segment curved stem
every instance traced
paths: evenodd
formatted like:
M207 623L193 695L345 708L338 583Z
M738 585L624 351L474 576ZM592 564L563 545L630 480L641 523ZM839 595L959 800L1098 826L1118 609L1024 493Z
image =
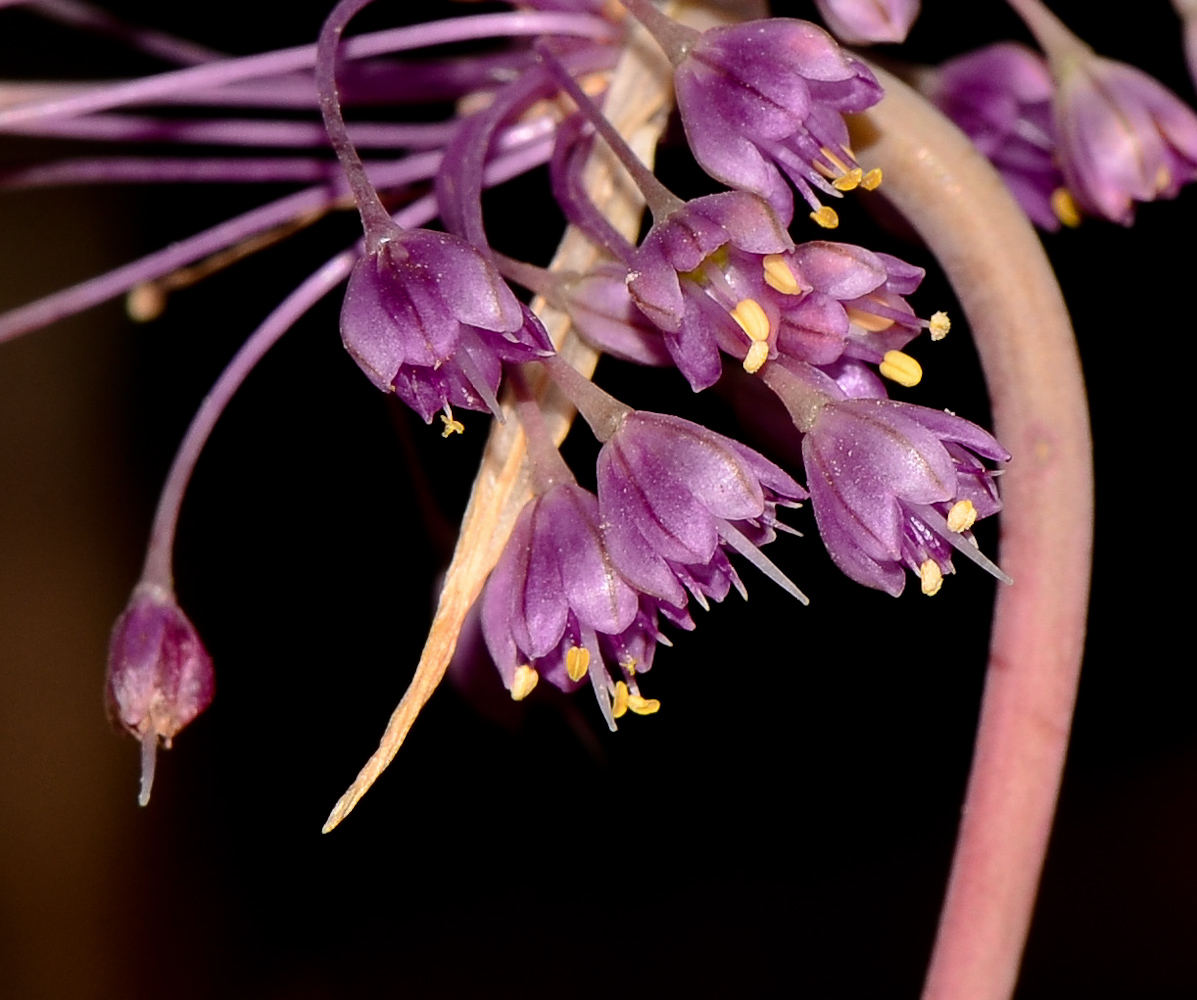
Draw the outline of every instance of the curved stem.
M348 276L358 256L357 249L348 249L332 258L288 295L241 347L205 398L190 425L172 463L155 515L140 583L157 585L173 593L172 553L181 503L195 466L211 432L226 406L250 372L267 352L307 310ZM515 152L492 163L485 178L488 185L501 183L546 160L549 152L546 145L534 157L527 151ZM437 216L436 198L429 195L412 202L395 216L396 224L402 228L414 228L425 224Z
M1001 562L1017 583L999 589L975 754L949 884L923 996L927 1000L1006 1000L1014 989L1048 841L1066 753L1082 654L1092 548L1092 468L1087 406L1078 355L1062 296L1036 234L993 168L948 121L897 79L873 66L887 93L883 102L854 124L855 145L886 166L884 193L932 248L955 288L972 327L991 393L996 435L1015 457L1003 479Z
M380 245L398 234L398 229L381 202L376 189L370 181L360 157L347 131L338 96L335 78L338 48L342 34L349 20L374 0L341 0L325 21L318 40L315 73L320 109L330 142L343 168L362 220L368 252L375 253Z

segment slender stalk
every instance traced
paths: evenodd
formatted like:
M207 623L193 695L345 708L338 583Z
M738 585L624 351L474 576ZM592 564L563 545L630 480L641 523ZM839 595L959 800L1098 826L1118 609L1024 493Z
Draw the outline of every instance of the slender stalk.
M399 230L382 204L376 189L369 179L364 166L346 128L337 91L335 78L338 48L342 34L349 20L374 0L341 0L325 21L318 40L315 73L321 113L330 142L340 161L359 211L365 233L367 252L376 252L381 244L398 235Z
M152 281L239 242L315 212L328 210L346 195L346 184L338 177L338 183L309 188L264 205L119 268L0 314L0 343L110 299L148 281ZM546 135L543 120L536 128L524 123L504 132L499 144L506 154L487 167L487 184L491 184L543 163L551 150L551 137ZM441 153L418 154L370 172L379 186L397 186L433 176L441 163Z
M627 171L643 196L654 219L661 221L684 206L684 202L665 187L637 157L595 104L585 93L570 73L543 42L537 42L535 48L549 72L560 88L568 94L582 114L603 138Z
M1007 0L1008 4L1021 18L1047 56L1057 79L1061 70L1076 59L1092 56L1092 49L1082 41L1053 13L1039 0Z
M854 123L854 146L886 165L885 195L929 244L954 286L972 327L991 393L996 435L1015 456L1001 482L1003 496L1001 562L1016 583L999 589L976 747L949 884L923 1000L1006 1000L1014 990L1047 846L1064 764L1082 654L1091 562L1093 501L1091 448L1085 392L1075 342L1061 294L1036 233L992 167L948 121L896 78L872 66L887 92L884 101Z
M153 103L175 95L212 88L242 81L313 69L316 61L316 45L307 45L192 67L141 79L95 87L84 92L0 110L0 131L24 121L86 114L125 105ZM353 59L482 38L556 34L611 41L618 36L618 28L592 15L549 12L510 12L463 17L357 36L344 45L343 58Z

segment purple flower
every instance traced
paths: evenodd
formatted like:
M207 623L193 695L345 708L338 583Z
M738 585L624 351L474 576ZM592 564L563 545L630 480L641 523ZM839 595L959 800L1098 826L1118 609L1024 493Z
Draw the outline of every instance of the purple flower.
M691 149L704 170L727 185L766 197L786 223L793 217L793 199L781 173L789 177L824 225L835 225L835 213L821 205L815 189L835 197L861 183L864 176L852 152L842 114L862 111L881 100L882 89L865 65L844 52L823 28L800 20L776 18L703 31L674 71L678 106ZM868 178L868 186L875 186L876 176Z
M588 274L569 276L558 280L556 292L576 331L594 347L617 358L651 366L668 366L674 363L666 347L662 333L633 302L627 286L627 270L613 263L599 263Z
M920 0L815 0L821 16L833 33L843 42L855 45L890 42L897 43L904 41L920 9Z
M886 399L848 398L827 378L829 397L813 418L802 445L811 499L820 533L835 564L853 580L898 596L905 586L904 565L920 576L924 592L935 593L944 574L952 572L951 549L955 548L1000 576L1000 572L969 543L972 521L1001 509L991 475L976 456L1004 462L1011 456L984 429L949 413Z
M653 647L661 638L656 626L657 603L643 598L614 568L604 540L596 497L573 483L557 483L525 506L489 579L482 601L482 625L485 641L506 687L517 701L528 695L541 677L563 690L573 690L587 674L610 727L627 706L638 712L653 704L640 698L634 676L651 664ZM625 680L614 682L604 666L604 650L620 665ZM679 624L693 626L682 612L671 615Z
M1064 185L1064 177L1055 160L1056 141L1052 107L1056 86L1047 62L1041 55L1017 43L998 43L948 61L937 72L931 93L932 100L973 142L1001 174L1009 189L1034 223L1049 232L1058 230L1062 221L1074 226L1079 220Z
M153 780L156 751L159 738L170 748L173 737L208 706L214 694L214 673L212 663L195 629L171 595L156 585L143 584L135 590L129 604L115 624L111 637L106 682L106 697L112 718L142 742L142 775L139 801L143 806L148 803Z
M1091 55L1072 61L1059 80L1056 111L1062 169L1070 190L1086 210L1127 226L1133 221L1133 203L1175 197L1182 186L1197 177L1197 114L1153 78L1132 66Z
M384 391L394 391L429 423L437 411L452 405L475 410L495 410L502 360L523 361L553 353L551 344L540 322L519 302L487 259L466 241L454 235L426 230L405 230L359 260L350 278L341 315L342 337L346 347L373 383Z
M754 561L790 592L804 600L798 592L757 550L775 537L777 504L792 506L807 495L804 489L781 469L751 449L689 421L669 415L635 411L627 415L619 429L603 446L598 461L598 497L610 560L626 580L642 592L680 609L687 603L687 589L704 605L708 596L720 601L731 585L740 585L723 549L732 548Z
M926 271L887 254L873 252L859 246L823 241L810 241L774 263L770 287L779 288L788 271L796 288L810 290L795 297L778 296L781 309L777 349L780 355L820 365L832 363L843 355L880 364L888 352L901 350L927 326L935 339L947 333L947 317L939 313L928 322L917 317L904 297L916 291ZM840 350L831 353L837 342Z
M693 200L654 225L629 262L627 286L635 305L664 333L664 344L678 367L696 391L711 386L721 374L720 344L728 336L737 337L737 326L728 313L734 302L722 302L720 308L710 309L707 291L713 280L718 286L726 283L712 257L725 248L759 261L762 256L791 250L793 242L768 203L755 195L737 190Z

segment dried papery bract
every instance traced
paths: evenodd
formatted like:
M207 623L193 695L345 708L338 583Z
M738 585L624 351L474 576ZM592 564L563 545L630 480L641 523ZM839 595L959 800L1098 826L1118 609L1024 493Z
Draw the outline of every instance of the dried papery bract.
M115 624L111 638L105 690L111 717L142 743L142 770L139 802L143 807L150 799L159 740L169 749L175 735L209 705L214 693L214 670L196 630L169 592L155 584L143 584L135 590L128 606Z

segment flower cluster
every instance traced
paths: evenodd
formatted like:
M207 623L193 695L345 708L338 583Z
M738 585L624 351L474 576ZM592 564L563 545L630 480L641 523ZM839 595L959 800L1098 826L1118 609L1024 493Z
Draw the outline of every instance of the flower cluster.
M638 686L668 628L694 629L693 602L705 609L744 586L732 561L747 560L800 601L806 597L761 550L781 529L776 508L810 499L814 524L837 567L865 586L897 596L912 573L926 595L937 592L958 553L1007 580L974 543L973 523L1001 510L995 465L1011 458L992 435L957 415L889 398L889 387L915 388L922 378L920 334L939 341L950 329L946 315L915 309L923 268L855 243L810 238L840 224L832 200L879 186L882 169L854 151L848 117L872 109L884 95L875 73L838 43L900 42L920 12L917 0L817 0L828 28L784 17L696 29L671 19L649 0L528 0L503 10L342 39L348 23L371 0L340 0L313 47L230 60L163 36L107 27L182 67L146 78L0 101L0 130L65 138L264 146L288 153L236 160L209 156L94 158L6 169L0 185L169 179L306 183L307 187L111 273L0 316L0 339L125 292L151 304L182 268L226 258L326 211L352 204L361 216L361 240L306 279L249 338L217 382L184 439L159 505L144 576L113 637L108 684L116 718L142 741L147 776L159 739L168 741L211 700L211 662L171 590L171 552L179 507L198 454L221 411L258 360L317 299L346 282L339 329L346 350L377 389L394 394L429 424L440 413L446 434L464 429L455 409L510 416L515 395L534 486L490 577L479 611L487 646L512 697L525 698L541 678L567 691L589 681L607 721L658 707ZM922 73L926 89L994 163L1033 220L1050 230L1085 213L1129 224L1136 202L1172 197L1197 175L1197 116L1142 72L1098 57L1032 0L1016 0L1044 54L1011 44L993 46ZM506 283L511 280L568 314L577 333L604 353L676 370L697 393L722 381L728 392L772 392L794 423L768 447L801 459L807 486L758 451L672 414L635 411L609 398L563 361L540 318ZM604 82L638 22L668 56L679 116L694 161L725 189L686 201L665 188L606 116ZM573 271L543 269L493 250L481 193L544 164L564 217L594 245L596 262ZM601 440L594 493L580 487L536 424L534 382L547 371ZM643 240L613 223L587 174L600 141L615 155L653 213ZM455 110L441 121L405 120L397 109L432 99ZM162 111L181 104L243 109L236 120ZM476 47L468 60L445 53L454 42ZM795 220L795 192L810 212ZM157 117L119 113L140 106Z

